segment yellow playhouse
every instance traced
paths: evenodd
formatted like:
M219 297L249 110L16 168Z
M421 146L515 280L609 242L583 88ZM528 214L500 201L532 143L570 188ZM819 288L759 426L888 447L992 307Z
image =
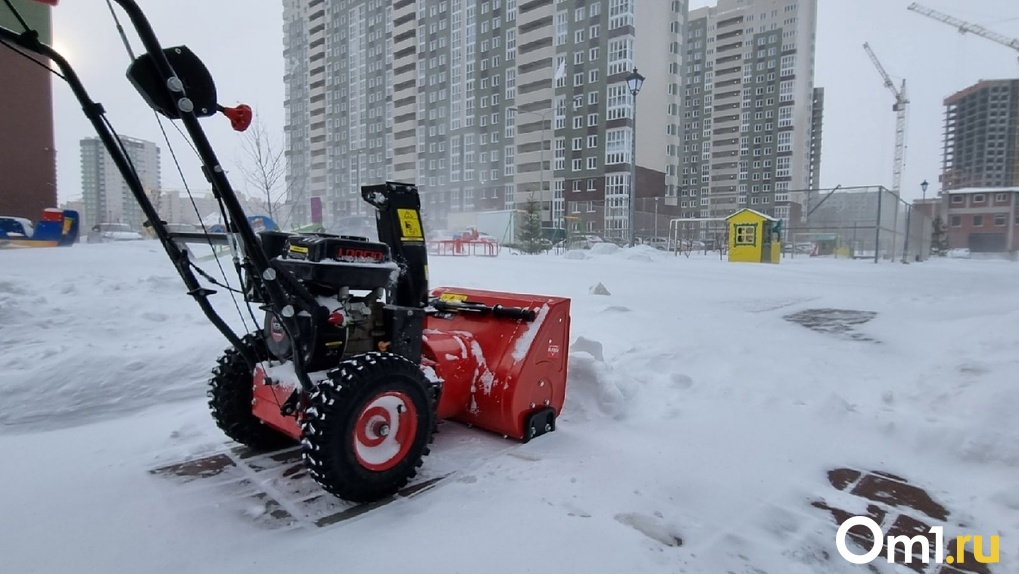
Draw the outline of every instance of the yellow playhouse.
M729 262L738 262L780 263L781 247L778 237L782 222L772 217L751 209L745 208L734 213L726 218L729 233L728 246Z

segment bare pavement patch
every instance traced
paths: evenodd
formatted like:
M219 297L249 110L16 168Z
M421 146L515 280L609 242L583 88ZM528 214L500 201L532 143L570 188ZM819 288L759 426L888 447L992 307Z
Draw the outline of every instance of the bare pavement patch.
M872 320L877 316L877 312L854 310L823 308L809 309L792 314L784 316L785 320L796 323L820 333L828 334L856 341L871 342L879 342L875 339L856 331L858 327Z
M865 516L877 524L886 537L925 537L929 543L929 554L925 557L917 553L922 549L917 545L911 545L912 556L910 563L906 563L905 548L900 545L895 548L895 562L921 574L991 574L995 571L989 565L977 561L973 553L964 546L962 557L957 552L957 539L947 534L941 542L946 544L941 548L946 564L936 564L934 558L938 541L931 531L931 526L943 526L946 533L965 530L966 525L950 520L951 512L936 500L928 492L899 476L879 471L865 471L849 468L837 468L828 471L828 480L836 491L830 496L810 503L816 508L829 511L837 526L854 516ZM848 530L848 541L856 554L863 555L875 545L873 532L864 526L854 526ZM887 561L885 550L885 546L869 569L874 572L873 564ZM852 513L844 508L858 509ZM831 559L839 560L835 554Z
M520 444L494 435L482 435L459 424L444 423L436 437L436 448L430 457L428 466L419 470L418 476L396 494L372 503L357 504L339 499L324 491L307 473L299 446L272 452L257 452L236 443L228 443L208 453L163 465L148 471L152 475L170 480L181 489L181 495L211 489L222 502L221 507L250 521L259 528L278 530L324 527L354 518L372 510L418 495L437 486L452 475L467 476L464 470L513 449Z

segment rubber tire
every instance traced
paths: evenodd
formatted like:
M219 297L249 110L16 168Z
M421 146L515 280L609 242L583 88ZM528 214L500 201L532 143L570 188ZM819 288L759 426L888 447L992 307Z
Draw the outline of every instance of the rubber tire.
M217 366L213 369L207 393L210 410L217 425L228 437L257 451L268 451L295 446L293 439L265 424L252 413L253 390L253 374L243 356L236 348L230 346L218 360ZM259 361L269 358L263 340L247 334L242 340L247 350L254 354Z
M429 382L418 365L401 356L390 353L370 352L345 360L338 365L311 395L301 423L302 431L303 459L310 475L324 489L334 495L353 502L372 502L394 494L414 477L430 449L437 423L436 410L438 387ZM354 424L365 405L377 396L388 391L399 391L409 398L417 412L417 428L409 450L394 467L383 471L370 470L358 462L353 445Z

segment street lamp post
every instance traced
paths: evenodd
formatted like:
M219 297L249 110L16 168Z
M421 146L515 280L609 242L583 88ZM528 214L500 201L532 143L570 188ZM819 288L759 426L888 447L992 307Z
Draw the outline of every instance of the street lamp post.
M653 240L657 242L658 234L658 214L659 200L660 198L656 196L655 199L655 204L654 227L654 231Z
M928 182L925 178L920 185L922 190L922 199L923 213L926 213L927 209L926 198L926 192L929 186ZM921 233L920 243L921 247L917 256L918 262L922 256L924 240ZM935 216L933 208L928 215L932 222ZM929 251L930 247L928 247L928 258L929 256Z
M636 242L635 217L636 187L637 172L636 155L636 139L637 113L636 98L642 87L645 77L641 75L635 67L632 73L626 77L626 82L627 86L633 98L633 126L631 134L632 139L631 158L631 182L628 205L629 246L634 246Z

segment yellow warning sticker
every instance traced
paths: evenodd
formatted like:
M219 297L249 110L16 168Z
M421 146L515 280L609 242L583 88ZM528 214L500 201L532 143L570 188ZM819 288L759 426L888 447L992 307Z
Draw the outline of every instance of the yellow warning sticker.
M289 252L293 253L308 254L308 248L302 246L294 245L289 246Z
M452 293L444 293L440 295L440 300L446 302L450 302L457 303L464 302L468 299L467 295Z
M411 209L397 209L397 214L399 218L401 227L401 237L405 240L423 240L424 238L417 210Z

